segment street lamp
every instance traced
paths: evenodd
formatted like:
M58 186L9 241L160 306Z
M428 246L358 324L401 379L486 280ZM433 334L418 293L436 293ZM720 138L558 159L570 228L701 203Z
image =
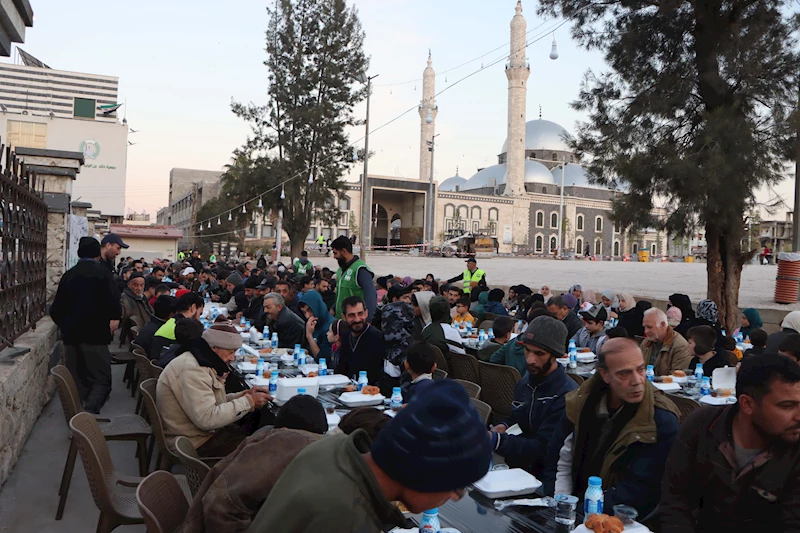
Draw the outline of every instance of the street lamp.
M364 72L358 77L360 82L366 84L367 92L365 126L364 158L363 170L361 181L361 251L360 258L366 261L367 250L371 241L370 235L371 225L371 191L369 186L368 177L369 141L369 120L371 89L371 81L379 75L369 76Z
M430 177L429 184L429 188L427 208L428 212L426 216L425 223L427 230L426 240L428 243L432 243L434 238L434 212L435 208L434 191L434 166L435 144L435 138L441 134L432 135L431 141L427 141L428 149L431 153ZM428 114L428 118L431 118L431 113L429 110ZM427 119L426 122L430 123Z
M557 257L561 257L562 247L562 238L563 218L564 196L565 174L565 170L568 163L565 161L560 165L562 170L561 175L560 200L559 216L558 225L558 236L557 253Z

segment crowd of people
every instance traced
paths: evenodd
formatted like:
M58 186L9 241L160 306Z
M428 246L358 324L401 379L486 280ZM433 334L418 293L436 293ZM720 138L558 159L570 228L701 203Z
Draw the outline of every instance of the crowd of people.
M381 531L404 522L393 500L418 513L462 496L465 488L485 475L495 453L511 467L524 468L543 481L543 493L583 495L591 476L602 477L606 510L619 503L631 505L653 531L747 531L763 522L780 531L800 530L800 462L800 311L787 314L780 331L767 336L757 309L744 309L739 329L727 333L720 325L715 302L706 299L693 306L687 295L671 294L666 311L613 288L596 292L575 284L563 293L516 284L506 291L491 285L473 257L456 277L378 275L353 252L352 240L340 236L327 246L340 266L336 271L312 264L306 252L289 264L257 260L205 261L194 251L176 263L116 258L127 245L113 233L99 243L93 238L81 238L78 264L63 276L50 314L61 329L67 360L87 411L99 413L111 389L109 344L117 331L124 341L138 325L135 341L163 371L157 384L157 402L169 440L186 435L202 457L223 457L193 502L183 531L267 531L279 521L283 531ZM320 402L306 396L295 397L274 415L267 407L273 399L264 387L250 388L232 364L243 339L234 325L244 318L260 331L276 333L281 348L304 347L312 360L324 359L335 373L353 377L362 372L387 396L400 386L404 406L393 420L374 409L356 409L343 418L336 435L322 436L328 429ZM516 368L519 373L508 420L486 427L459 383L432 379L440 357L468 353L456 326L482 328L488 319L493 334L473 351L483 361ZM706 375L724 366L737 367L736 405L701 408L681 423L677 406L645 377L648 366L661 376L693 368L702 363ZM572 344L597 354L597 372L579 385L559 362ZM205 330L199 319L207 301L226 307L227 314ZM742 354L734 341L740 333L753 347Z

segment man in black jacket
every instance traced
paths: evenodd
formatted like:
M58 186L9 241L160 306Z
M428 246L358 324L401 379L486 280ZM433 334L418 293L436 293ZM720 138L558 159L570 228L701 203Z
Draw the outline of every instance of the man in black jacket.
M136 337L135 342L144 350L145 354L149 354L152 341L155 334L177 310L178 299L168 294L164 294L156 298L153 308L154 314L149 321L140 331Z
M568 330L565 345L565 352L567 351L570 339L583 327L583 323L581 319L574 314L566 296L570 296L573 301L575 299L570 295L552 297L548 304L548 310L564 323Z
M272 292L264 296L263 300L264 314L270 321L270 331L278 334L280 348L293 348L295 344L302 344L305 339L305 325L304 321L287 307L283 298L280 294Z
M108 346L122 316L119 292L109 270L96 260L101 254L99 243L92 237L82 237L79 243L79 262L63 275L50 310L51 317L61 330L61 336L65 346L66 362L78 387L86 411L98 414L111 391L111 356Z

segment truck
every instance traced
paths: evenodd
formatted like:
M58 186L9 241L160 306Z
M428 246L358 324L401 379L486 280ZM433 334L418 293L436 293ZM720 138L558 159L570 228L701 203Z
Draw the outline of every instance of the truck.
M483 232L468 232L458 229L452 229L445 232L444 239L440 246L435 248L426 254L429 256L452 257L487 256L492 256L498 254L499 246L497 239Z

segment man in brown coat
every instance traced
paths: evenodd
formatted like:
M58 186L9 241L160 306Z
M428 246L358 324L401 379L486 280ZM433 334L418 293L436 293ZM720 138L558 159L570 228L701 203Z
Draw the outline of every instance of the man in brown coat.
M640 345L644 356L645 365L653 365L655 375L668 375L677 370L684 370L689 368L692 357L688 349L688 342L668 324L668 320L665 313L661 310L656 308L650 308L644 314L643 324L646 338Z

